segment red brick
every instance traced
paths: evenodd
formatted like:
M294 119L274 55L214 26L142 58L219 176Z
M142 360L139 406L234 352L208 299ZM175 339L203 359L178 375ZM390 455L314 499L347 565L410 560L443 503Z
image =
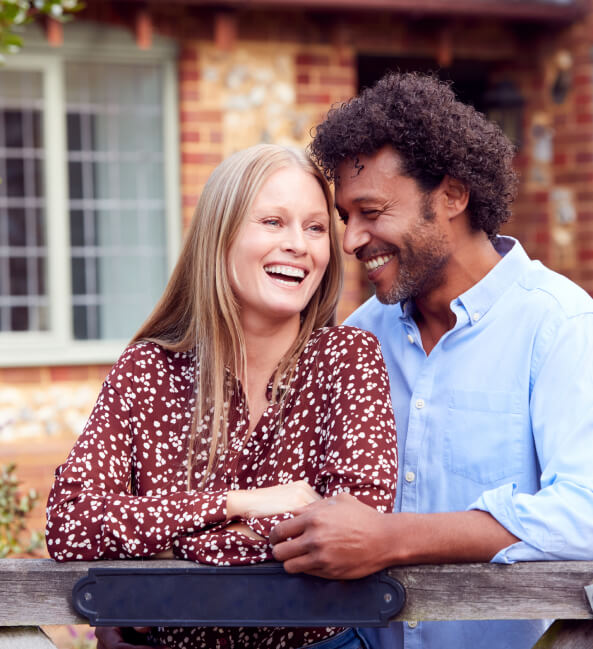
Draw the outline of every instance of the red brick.
M180 119L181 123L188 122L200 122L200 111L194 110L196 111L188 110L180 110Z
M561 166L565 165L567 161L567 155L564 153L556 153L554 156L554 165Z
M310 75L306 73L301 73L297 74L297 83L302 84L309 84L310 82Z
M197 61L198 57L198 48L194 46L184 46L181 51L179 58L179 62L192 61Z
M580 113L576 115L576 122L579 124L584 124L593 123L593 114L591 113Z
M593 192L580 192L576 194L577 201L582 202L584 202L593 201Z
M181 133L181 142L200 142L200 133L196 131L183 130Z
M296 103L301 104L316 103L329 105L330 101L330 95L327 93L305 93L297 92Z
M201 122L212 123L218 123L222 122L222 112L219 110L199 110L195 111L196 119Z
M588 172L578 173L565 173L556 175L556 183L565 183L569 184L574 183L588 183L593 182L593 172Z
M86 381L89 377L89 371L87 366L57 366L49 368L50 379L52 382L71 381Z
M549 199L549 193L547 192L535 192L537 193L533 193L530 197L533 201L534 203L543 204L541 203L546 203Z
M576 86L581 85L585 85L590 86L593 81L593 75L589 74L576 74L573 79L573 84Z
M550 236L548 231L538 230L535 235L535 239L536 243L541 245L545 245L549 244L550 240Z
M192 86L183 85L181 86L179 95L181 101L199 101L200 97L199 91Z
M589 249L587 250L580 250L578 254L579 260L582 261L593 260L593 249Z
M573 100L576 105L588 105L592 103L593 101L593 97L589 94L576 94Z
M18 368L6 368L0 369L0 383L7 384L38 383L42 383L42 372L40 367L24 367Z
M179 78L180 82L196 82L200 80L200 74L198 69L190 69L186 70L182 68L179 72Z
M578 211L577 216L577 220L580 222L593 222L593 211Z
M575 158L577 163L586 163L593 162L593 153L581 152L580 152L576 154Z
M209 139L211 143L221 143L223 140L223 133L220 131L212 131L210 134Z
M320 79L320 83L325 86L352 86L352 79L348 76L326 75L321 74Z
M301 53L296 56L295 60L297 65L306 65L325 66L329 66L329 57L325 55L321 55L309 54Z
M184 195L183 198L182 202L184 207L194 207L197 203L198 199L198 195Z
M567 115L556 115L554 118L554 124L556 127L560 127L566 125L568 121Z
M222 155L217 153L182 153L182 162L185 164L210 164L214 165L219 164L222 160Z

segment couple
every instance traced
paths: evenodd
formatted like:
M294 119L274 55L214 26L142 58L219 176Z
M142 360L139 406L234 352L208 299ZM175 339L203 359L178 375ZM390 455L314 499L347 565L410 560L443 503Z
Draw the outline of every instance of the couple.
M303 571L331 578L354 578L396 563L592 559L593 528L593 398L593 301L572 283L529 259L517 241L496 235L501 224L508 219L515 188L511 146L498 129L473 110L457 102L449 88L428 77L392 74L354 100L331 112L318 129L311 149L317 161L335 184L337 209L345 224L344 249L362 260L377 293L347 321L378 336L385 359L397 423L400 466L395 514L382 514L379 493L388 501L389 481L382 473L363 495L360 488L343 489L340 480L347 480L339 469L332 493L350 491L311 504L274 526L281 516L248 518L255 510L238 509L231 546L237 557L249 554L238 548L264 542L250 534L269 535L275 557L290 572ZM143 354L128 370L111 375L113 393L105 395L94 425L107 439L97 451L88 428L56 482L50 505L49 541L69 536L78 542L81 556L113 556L131 522L119 519L112 502L127 503L125 478L111 495L110 475L115 471L132 480L133 494L157 479L177 484L182 472L167 464L180 438L166 438L167 450L160 450L158 426L142 438L145 423L134 399L155 409L162 388L178 393L192 381L194 369L180 351L153 362ZM527 648L533 645L543 630L543 623L522 621L398 624L343 641L381 647ZM179 556L198 557L209 538L186 536L192 518L151 531L152 554L171 544L169 537L185 524L175 544ZM383 441L394 433L375 413L349 434L364 433L374 453L383 452L383 463L369 458L358 470L396 470L369 424L379 424ZM275 377L267 392L278 400L261 406L281 412L308 354L306 346L291 374L288 361L280 361L279 371L289 370L290 380ZM112 422L106 412L120 402L120 421L132 427L144 446L132 445L133 459L108 438ZM376 343L351 329L314 330L309 345L323 336L353 335L367 351ZM388 409L379 360L367 399ZM296 271L274 264L270 280L294 290ZM199 522L211 516L214 534L227 533L216 503L195 515ZM340 641L335 630L288 647ZM194 458L206 469L214 453L197 443ZM162 497L155 488L156 502L186 502L188 489ZM99 646L114 649L130 647L109 631ZM144 542L136 539L119 553L142 557ZM176 363L185 369L186 382L167 379ZM349 381L369 375L364 364L355 363ZM309 400L328 387L320 382L300 396ZM352 467L360 454L348 447L343 466ZM185 413L177 412L178 429L191 429ZM328 363L336 358L335 346L324 340L327 355ZM320 492L326 476L316 483L311 474L302 476ZM351 408L363 407L355 385ZM330 416L317 434L326 442ZM168 320L171 331L184 313L177 312ZM247 406L256 397L247 379ZM299 209L306 194L295 184ZM231 291L239 303L240 276ZM68 560L59 549L49 545L54 557ZM83 527L80 513L86 510L91 518ZM211 498L225 499L213 486ZM310 311L303 310L302 333ZM301 471L311 470L304 455ZM141 338L155 335L145 326ZM337 424L348 426L350 414ZM193 480L204 480L204 469ZM310 273L300 273L303 285ZM300 478L298 472L282 481Z

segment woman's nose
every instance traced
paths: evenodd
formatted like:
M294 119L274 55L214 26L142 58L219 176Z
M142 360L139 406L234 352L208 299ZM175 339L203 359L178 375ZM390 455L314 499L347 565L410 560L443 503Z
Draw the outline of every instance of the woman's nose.
M291 252L294 254L301 255L306 252L307 248L305 237L301 228L287 228L282 245L282 249L286 251Z

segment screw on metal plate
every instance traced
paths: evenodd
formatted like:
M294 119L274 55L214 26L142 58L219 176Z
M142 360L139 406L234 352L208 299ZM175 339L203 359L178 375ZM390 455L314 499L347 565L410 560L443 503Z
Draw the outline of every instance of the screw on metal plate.
M593 584L587 586L585 586L584 589L591 609L593 612Z
M390 603L391 602L393 598L391 593L385 593L384 596L384 600L386 603Z
M84 594L84 598L87 602L88 601L92 599L92 595L91 592L86 591Z

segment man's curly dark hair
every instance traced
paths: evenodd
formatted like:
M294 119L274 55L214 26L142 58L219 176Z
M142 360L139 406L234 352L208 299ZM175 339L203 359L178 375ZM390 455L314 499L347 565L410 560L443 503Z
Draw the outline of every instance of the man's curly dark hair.
M373 86L348 102L330 110L325 120L317 127L311 147L311 153L330 181L335 179L336 167L345 160L356 160L359 155L371 155L386 145L391 145L399 155L402 163L401 173L416 180L424 192L430 192L448 175L462 182L470 192L468 211L472 228L485 231L492 240L510 216L510 207L516 193L517 178L512 166L514 147L498 126L488 120L472 107L457 100L449 85L433 77L414 73L389 73Z

